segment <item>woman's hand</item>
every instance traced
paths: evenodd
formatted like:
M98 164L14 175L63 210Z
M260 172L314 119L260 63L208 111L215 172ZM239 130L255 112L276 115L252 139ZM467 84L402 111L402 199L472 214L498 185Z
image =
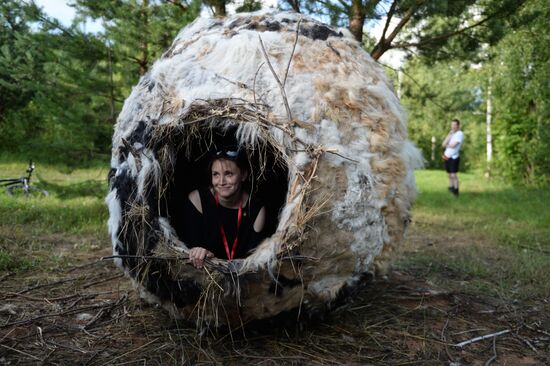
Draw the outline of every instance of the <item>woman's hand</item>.
M214 254L206 249L201 247L194 247L189 250L189 259L193 265L197 268L202 268L204 261L205 258L210 258L214 257Z

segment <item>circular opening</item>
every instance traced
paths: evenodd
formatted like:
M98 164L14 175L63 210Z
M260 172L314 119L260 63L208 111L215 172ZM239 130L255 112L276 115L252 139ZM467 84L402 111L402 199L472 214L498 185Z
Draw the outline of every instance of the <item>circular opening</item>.
M208 170L212 151L218 150L223 147L239 145L236 136L237 126L227 128L214 128L206 127L197 133L186 137L186 144L178 149L173 175L168 183L165 194L167 215L179 238L182 239L184 231L196 229L185 224L183 217L183 208L190 192L201 187L210 187L211 174ZM263 203L266 210L267 218L264 228L264 233L267 238L276 231L279 213L284 204L288 188L288 167L277 157L279 153L276 148L265 142L260 142L253 145L240 145L240 148L246 150L250 173L248 179L245 183L245 189Z

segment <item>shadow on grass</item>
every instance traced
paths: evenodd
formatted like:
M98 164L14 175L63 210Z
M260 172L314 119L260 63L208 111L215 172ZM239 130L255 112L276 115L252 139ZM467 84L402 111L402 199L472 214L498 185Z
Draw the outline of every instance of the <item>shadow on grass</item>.
M47 190L50 194L62 199L69 199L85 197L103 198L107 193L107 186L104 180L88 180L71 184L57 184L41 179L39 186L42 188Z

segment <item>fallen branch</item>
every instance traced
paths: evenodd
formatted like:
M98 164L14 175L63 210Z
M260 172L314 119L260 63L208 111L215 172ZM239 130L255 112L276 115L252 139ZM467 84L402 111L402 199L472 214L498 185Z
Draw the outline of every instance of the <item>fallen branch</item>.
M499 336L505 334L509 333L512 331L509 329L486 335L473 338L469 340L458 343L453 346L456 347L463 347L469 344L473 343L490 338Z
M169 257L151 256L135 255L113 255L109 256L101 257L100 260L105 260L119 258L141 259L146 259L165 260L179 260L183 258L181 257L175 257L177 256Z

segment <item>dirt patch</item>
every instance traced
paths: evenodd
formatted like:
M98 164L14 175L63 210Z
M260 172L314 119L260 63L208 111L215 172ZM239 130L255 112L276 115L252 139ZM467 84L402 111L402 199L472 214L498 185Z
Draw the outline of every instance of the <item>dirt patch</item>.
M296 320L294 313L275 321L250 324L230 332L226 329L198 329L193 324L171 320L163 309L143 303L132 288L130 283L110 261L102 261L98 258L109 253L109 245L104 242L102 248L96 250L88 246L74 247L75 239L59 246L59 251L70 251L74 258L73 263L56 269L38 269L17 273L0 273L0 365L53 364L112 365L121 364L222 364L303 365L307 364L378 365L398 364L447 365L540 365L550 359L550 308L547 302L520 302L468 293L435 286L419 274L396 270L386 279L378 279L365 284L352 298L321 318ZM429 242L435 238L417 236L420 242ZM60 243L60 238L49 238ZM423 250L417 244L414 250Z

